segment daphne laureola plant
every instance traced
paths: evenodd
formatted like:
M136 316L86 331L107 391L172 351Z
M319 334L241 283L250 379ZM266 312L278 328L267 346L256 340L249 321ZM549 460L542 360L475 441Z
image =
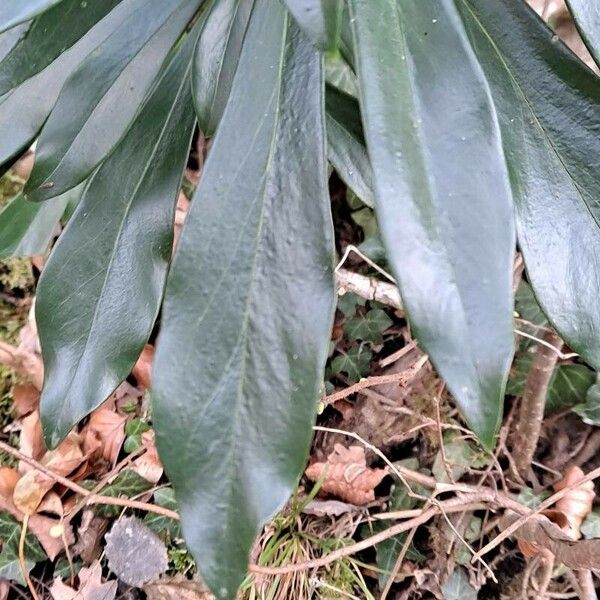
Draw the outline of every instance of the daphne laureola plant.
M162 310L152 393L152 416L160 456L176 492L185 538L207 583L219 598L233 598L246 571L249 550L259 529L284 504L304 467L326 357L335 302L333 232L327 183L328 161L360 199L376 208L381 232L414 334L447 384L466 421L487 448L493 446L513 350L511 278L516 243L525 258L527 273L541 307L564 340L592 367L600 368L600 87L598 78L561 43L523 0L40 0L3 1L0 10L0 163L3 173L37 140L35 165L24 190L0 213L0 248L2 256L39 254L47 250L57 223L77 205L50 256L39 283L36 312L46 371L41 406L46 441L54 446L128 376ZM195 126L214 140L175 255L171 258L174 210ZM570 9L593 56L600 63L600 20L593 2L570 0ZM325 80L324 58L343 72L352 87Z

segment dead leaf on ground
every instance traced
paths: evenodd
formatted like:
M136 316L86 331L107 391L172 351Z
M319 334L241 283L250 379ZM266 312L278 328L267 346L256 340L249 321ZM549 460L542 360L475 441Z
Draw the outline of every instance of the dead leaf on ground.
M96 515L92 509L87 509L83 511L81 523L77 531L78 538L76 543L73 548L73 553L79 556L85 564L90 564L100 557L102 540L108 526L108 520L102 517Z
M523 541L539 552L542 548L548 550L554 554L557 563L561 563L572 569L589 569L596 570L600 569L600 539L593 539L576 541L572 539L568 533L564 531L556 524L552 522L544 515L533 515L515 532L515 536L519 542ZM521 517L514 513L507 511L500 524L500 529L505 529Z
M65 540L68 547L74 542L74 537L72 529L69 525L65 525L60 519L56 519L37 514L30 516L28 528L35 536L39 541L50 560L55 560L56 557L65 550Z
M12 388L13 404L15 413L18 418L22 418L27 415L38 409L39 406L40 394L39 390L31 384L17 384Z
M318 462L309 466L306 471L306 475L311 481L317 482L325 472L325 478L322 485L321 490L334 495L352 504L359 505L365 505L375 500L374 489L389 472L385 469L375 469L367 467L364 449L358 445L347 448L340 444L336 444L334 450L328 457L326 462Z
M33 514L37 509L46 493L55 485L55 480L39 471L32 469L26 473L17 483L13 495L13 500L17 508L26 514ZM80 466L84 459L80 444L80 438L75 434L71 433L56 449L45 453L40 462L58 475L67 476Z
M5 579L0 579L0 600L7 600L9 595L10 589L11 589L9 584L8 581L4 580Z
M99 452L105 460L112 464L115 464L125 438L125 423L127 419L113 410L102 407L93 412L85 429L82 433L83 439L83 451L87 456L95 452Z
M20 478L20 474L14 469L7 467L2 467L0 470L0 510L4 510L16 517L19 513L15 506L12 498L16 484Z
M173 578L163 579L156 582L145 585L143 589L147 596L147 600L214 600L214 597L201 582L191 581L181 575Z
M178 198L174 222L174 229L173 252L175 251L180 237L183 224L187 216L189 210L190 202L182 191L180 193Z
M21 422L21 428L19 444L19 449L22 454L36 460L40 460L46 452L46 447L43 436L43 432L41 422L39 411L36 410L29 415L23 418ZM25 473L34 468L22 461L19 462L19 473Z
M105 536L106 542L105 552L110 570L117 575L120 580L132 586L139 587L158 577L166 571L168 566L167 550L164 544L156 534L137 517L126 517L118 520L112 527L110 532Z
M53 600L114 600L117 592L117 581L102 582L102 567L98 561L88 568L82 568L79 572L79 586L77 591L56 578L50 589Z
M144 478L152 483L156 484L161 479L163 472L163 467L156 448L154 431L147 431L141 434L142 445L146 448L146 452L133 461L130 468Z
M145 390L150 388L152 379L151 375L155 351L154 346L150 344L146 344L139 358L133 368L132 373L136 380L139 387Z
M555 505L556 510L562 512L565 516L569 525L568 532L572 539L579 539L581 536L580 527L585 518L591 513L595 496L595 487L593 481L587 481L568 491ZM585 475L581 468L577 466L571 466L566 472L564 477L553 486L556 492L575 484L582 480Z

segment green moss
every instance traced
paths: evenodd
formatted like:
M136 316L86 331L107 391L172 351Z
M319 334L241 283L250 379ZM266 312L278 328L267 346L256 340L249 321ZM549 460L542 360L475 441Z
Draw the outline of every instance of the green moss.
M33 289L34 281L31 263L28 259L18 258L11 258L0 261L0 285L6 290L19 290L25 292L31 292Z

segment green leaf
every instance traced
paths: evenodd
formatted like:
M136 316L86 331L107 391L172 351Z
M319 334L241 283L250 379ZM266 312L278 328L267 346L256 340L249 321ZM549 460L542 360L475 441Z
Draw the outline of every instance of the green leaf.
M208 8L202 33L197 44L192 78L194 99L200 129L206 137L213 135L221 118L229 97L234 76L237 69L241 48L254 0L217 0Z
M0 33L5 31L19 24L29 20L49 9L64 0L4 0L0 6Z
M144 517L144 522L147 526L158 534L162 536L167 532L171 539L181 538L181 526L179 521L154 513L149 513ZM177 510L178 508L173 489L169 488L163 488L155 492L153 496L153 502L159 506L173 510Z
M585 402L576 406L573 410L582 418L584 422L590 425L596 426L600 425L600 384L598 381L588 389Z
M559 365L555 370L549 385L545 408L547 413L560 411L574 406L585 401L588 391L595 381L595 373L584 365L574 364Z
M525 487L520 490L517 498L519 502L527 507L532 509L536 509L541 503L549 497L549 492L543 492L540 494L535 494L531 488Z
M358 316L351 319L347 322L344 328L346 335L351 339L358 339L375 343L383 343L383 337L382 335L385 330L392 326L393 323L383 309L370 309L364 316Z
M63 193L85 179L116 145L130 126L146 95L153 85L165 58L195 12L201 0L132 0L127 3L129 11L119 26L78 68L67 80L53 109L40 134L34 166L24 191L28 199L38 201Z
M4 579L13 580L25 585L19 562L19 544L22 528L22 524L7 512L0 511L0 540L2 544L2 549L0 553L0 579ZM47 558L39 543L33 534L27 533L25 540L25 551L26 565L29 571L36 563Z
M444 585L440 586L444 595L445 600L476 600L478 595L476 590L470 585L469 580L464 569L459 567L454 570Z
M369 349L362 345L360 346L351 348L345 353L339 355L334 358L331 364L332 373L346 373L352 382L357 382L369 372L372 353Z
M492 100L483 75L467 39L452 0L425 2L418 0L350 0L350 5L366 138L374 174L376 206L383 238L415 336L445 380L469 424L487 447L491 446L501 417L504 387L512 355L512 260L515 242L510 192Z
M506 0L483 2L476 0L459 0L458 4L480 62L488 76L500 122L516 207L519 245L525 259L528 277L541 307L565 342L595 368L600 369L600 247L598 198L600 194L600 180L597 176L600 151L600 89L597 77L569 51L525 3Z
M600 514L597 512L592 512L586 517L581 526L581 532L583 536L587 539L600 538Z
M45 382L41 400L41 410L46 439L54 447L74 425L102 402L130 372L150 334L160 306L171 252L174 208L187 158L194 121L190 84L191 58L195 38L192 33L166 70L126 136L92 178L79 205L54 249L39 282L36 311L45 367Z
M338 46L340 33L343 4L342 0L283 0L286 6L298 24L311 41L322 50L331 52L336 50Z
M328 158L342 179L366 205L373 207L374 203L372 187L372 179L373 175L365 145L359 105L355 98L332 86L328 85L326 91Z
M26 34L21 37L11 50L0 62L0 96L43 70L87 33L93 26L110 12L121 0L98 0L88 3L77 0L65 0L53 7L33 21Z
M127 469L118 474L113 482L101 490L101 495L113 498L131 498L147 491L152 488L152 483L147 480L134 471ZM97 514L104 517L114 517L119 515L123 507L108 505L97 505L96 510Z
M589 50L597 65L600 67L600 5L596 2L591 2L588 0L566 0L567 4L576 24L581 36Z
M489 456L469 442L461 439L444 443L445 456L454 480L458 480L471 468L480 468L486 466L489 462ZM432 469L432 473L436 480L442 483L451 483L444 465L444 459L440 450L437 452Z
M334 56L328 55L325 59L325 77L327 83L345 93L357 98L359 93L357 79L352 69L345 59L339 55Z
M47 118L65 82L69 76L85 58L92 51L116 29L122 20L129 4L124 2L113 10L74 45L36 75L0 97L0 167L10 162L30 145Z
M80 196L83 190L83 186L78 186L72 190L43 204L29 202L20 195L16 196L0 213L0 257L23 256L32 256L44 254L47 250L59 222L68 204Z
M219 599L233 598L246 572L248 553L259 528L285 503L304 467L329 343L335 295L333 281L333 236L326 176L322 65L320 56L288 18L282 6L271 0L256 0L228 104L220 124L170 270L153 378L153 419L160 456L178 497L186 542L198 562L204 579Z

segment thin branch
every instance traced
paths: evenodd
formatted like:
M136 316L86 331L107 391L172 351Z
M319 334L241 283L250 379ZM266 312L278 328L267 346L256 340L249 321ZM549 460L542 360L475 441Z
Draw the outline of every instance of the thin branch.
M110 505L145 511L157 514L177 520L180 518L177 512L165 508L160 506L124 498L112 497L96 494L71 481L67 478L56 473L46 467L34 459L25 455L5 442L0 441L0 449L24 462L40 472L46 475L56 482L84 497L87 505Z

